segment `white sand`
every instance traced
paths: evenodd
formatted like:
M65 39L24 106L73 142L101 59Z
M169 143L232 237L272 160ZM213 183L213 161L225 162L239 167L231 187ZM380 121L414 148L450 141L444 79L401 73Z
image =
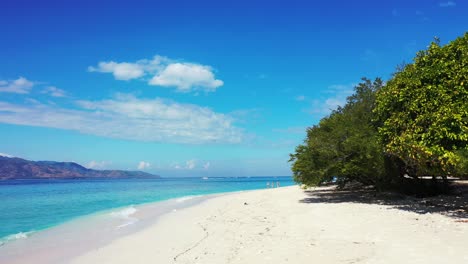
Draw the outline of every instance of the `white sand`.
M230 263L422 263L468 263L468 223L457 222L452 218L438 214L419 214L381 205L360 203L303 203L298 201L308 197L298 186L231 194L208 200L198 205L164 215L158 222L141 231L119 239L102 248L96 249L73 260L72 263L113 263L211 263L215 264Z

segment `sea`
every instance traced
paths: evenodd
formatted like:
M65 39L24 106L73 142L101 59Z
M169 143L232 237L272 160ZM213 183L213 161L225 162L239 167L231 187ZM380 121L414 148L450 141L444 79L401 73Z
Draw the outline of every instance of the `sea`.
M186 178L132 179L91 179L69 180L12 180L0 181L0 248L13 241L26 240L45 230L53 229L70 222L98 216L102 225L106 221L112 222L116 230L138 224L139 218L135 216L137 211L149 204L162 204L157 208L165 208L164 211L176 210L176 205L190 205L189 200L193 202L212 195L240 191L270 188L272 184L282 186L290 186L295 184L291 177L211 177L195 178Z

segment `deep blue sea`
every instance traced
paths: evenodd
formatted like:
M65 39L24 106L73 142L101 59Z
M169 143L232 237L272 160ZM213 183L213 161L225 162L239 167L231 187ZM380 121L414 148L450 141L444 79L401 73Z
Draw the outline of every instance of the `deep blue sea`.
M265 189L267 182L280 182L280 186L289 186L294 184L291 177L253 177L223 178L173 178L151 179L100 179L78 180L16 180L0 181L0 242L22 237L29 233L48 228L65 222L72 219L105 210L122 207L166 200L179 197L258 189Z

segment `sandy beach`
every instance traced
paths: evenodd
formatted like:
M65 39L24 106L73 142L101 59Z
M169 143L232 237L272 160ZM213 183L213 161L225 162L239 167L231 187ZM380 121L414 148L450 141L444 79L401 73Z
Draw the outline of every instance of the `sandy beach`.
M155 223L142 230L118 239L103 247L97 248L70 261L75 264L113 263L468 263L468 224L463 218L404 206L408 201L393 203L368 203L358 199L328 196L328 187L306 192L298 187L289 187L228 194L208 200L194 206L166 214Z

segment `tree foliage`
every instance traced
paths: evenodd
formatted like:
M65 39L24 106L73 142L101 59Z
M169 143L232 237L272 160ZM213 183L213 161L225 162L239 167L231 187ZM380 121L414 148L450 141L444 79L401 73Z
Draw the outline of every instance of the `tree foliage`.
M407 173L412 176L427 175L466 175L468 171L466 167L468 135L468 33L445 46L440 46L438 41L432 43L427 50L418 53L413 64L407 65L398 72L394 76L377 94L375 113L379 124L379 135L386 152L397 157L403 161L409 169Z
M468 33L445 46L441 46L438 41L431 43L427 50L419 52L412 63L401 67L385 85L379 77L373 81L366 79L355 87L355 93L347 99L346 105L335 110L328 116L320 120L318 124L307 129L307 136L303 144L296 147L295 153L291 154L292 169L295 181L308 185L315 185L334 180L341 185L352 180L382 188L404 183L407 175L416 178L422 175L441 176L445 177L451 175L468 177Z
M355 87L355 93L347 99L346 105L332 112L329 116L322 119L317 125L307 129L307 137L303 144L298 146L295 153L291 154L292 168L296 181L309 185L317 185L335 179L341 184L354 180L368 184L375 184L376 180L383 175L383 156L378 140L377 128L372 124L373 115L372 110L374 106L376 91L382 87L383 83L381 79L377 79L373 82L364 78L362 83Z

